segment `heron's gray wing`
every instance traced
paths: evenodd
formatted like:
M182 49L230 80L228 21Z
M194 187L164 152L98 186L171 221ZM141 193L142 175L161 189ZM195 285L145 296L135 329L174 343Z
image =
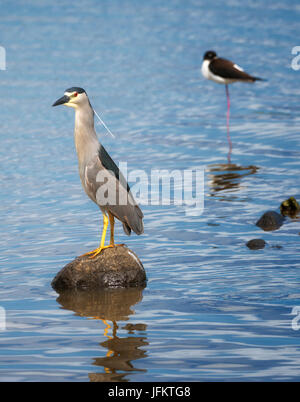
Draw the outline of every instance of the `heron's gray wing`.
M104 210L109 212L123 223L124 231L129 235L132 229L137 234L143 233L143 214L139 207L136 203L131 193L128 185L125 179L110 157L106 160L106 166L104 166L98 155L95 155L87 165L85 169L85 186L87 194ZM113 163L108 164L107 161L108 160ZM111 170L107 168L111 166Z
M129 193L130 189L130 188L124 177L122 173L119 169L118 167L110 156L105 149L101 143L100 145L98 153L98 154L100 161L104 168L108 170L113 172L115 176L127 190Z

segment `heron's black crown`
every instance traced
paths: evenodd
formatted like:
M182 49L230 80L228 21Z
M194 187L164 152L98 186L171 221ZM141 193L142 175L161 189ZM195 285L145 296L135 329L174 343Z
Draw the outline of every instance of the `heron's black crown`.
M203 59L206 60L211 60L215 58L216 56L217 58L217 55L215 51L209 50L211 51L207 51L204 55Z
M71 93L76 92L80 94L81 93L86 93L84 89L79 87L74 87L67 89L65 92Z

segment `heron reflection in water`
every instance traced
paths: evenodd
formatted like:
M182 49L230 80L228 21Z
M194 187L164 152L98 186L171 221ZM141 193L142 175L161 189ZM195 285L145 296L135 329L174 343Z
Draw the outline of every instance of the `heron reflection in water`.
M142 300L142 296L143 288L131 288L127 289L106 289L102 291L93 292L77 291L66 291L60 294L57 300L62 306L65 309L74 311L77 315L91 319L103 321L104 327L103 335L106 339L99 344L107 351L105 357L95 357L93 360L93 365L103 368L103 372L89 373L89 379L93 382L108 382L115 381L126 382L130 380L126 377L131 373L146 372L146 369L134 368L133 361L147 357L147 352L145 348L148 344L146 334L147 327L146 324L140 323L134 324L129 322L120 328L118 324L119 321L128 321L130 316L134 314L132 307ZM119 329L127 331L128 336L122 337L117 336ZM139 347L143 347L142 351Z

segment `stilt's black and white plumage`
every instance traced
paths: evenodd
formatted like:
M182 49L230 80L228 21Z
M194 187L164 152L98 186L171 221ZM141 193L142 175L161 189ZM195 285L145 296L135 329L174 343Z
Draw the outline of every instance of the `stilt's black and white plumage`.
M232 149L232 143L230 138L229 129L230 103L228 84L236 82L245 82L252 83L258 80L263 80L258 77L252 76L244 71L241 67L229 60L221 58L217 56L216 52L211 50L212 51L208 51L204 54L202 66L201 70L203 75L206 79L211 80L217 83L221 84L225 84L226 93L227 101L227 137L229 145L228 161L230 164L230 157Z
M216 52L212 51L207 51L204 55L202 66L202 73L204 77L217 83L228 84L239 81L240 82L254 82L262 78L252 76L245 72L241 67L234 63L226 59L221 58L217 56Z

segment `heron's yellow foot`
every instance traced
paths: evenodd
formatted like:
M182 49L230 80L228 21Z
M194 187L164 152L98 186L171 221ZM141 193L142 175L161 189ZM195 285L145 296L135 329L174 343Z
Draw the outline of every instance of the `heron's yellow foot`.
M124 244L112 244L105 246L101 247L101 246L96 249L86 253L85 253L80 256L82 257L86 256L91 255L91 259L95 257L101 253L101 251L107 248L110 248L118 246L124 246Z
M101 253L101 251L107 248L112 248L118 246L124 246L124 244L111 244L106 246L100 247L92 251L85 254L83 255L87 255L94 254L89 257L89 258L93 259L94 258Z
M104 249L110 247L114 247L110 245L102 247L99 247L96 249L86 253L83 254L79 257L89 256L87 255L95 254L89 258L93 258L97 255Z
M113 245L109 245L101 247L100 247L96 249L91 252L87 253L88 254L94 254L89 257L90 258L92 258L90 259L94 258L101 253L101 251L107 248L110 248L115 246Z

